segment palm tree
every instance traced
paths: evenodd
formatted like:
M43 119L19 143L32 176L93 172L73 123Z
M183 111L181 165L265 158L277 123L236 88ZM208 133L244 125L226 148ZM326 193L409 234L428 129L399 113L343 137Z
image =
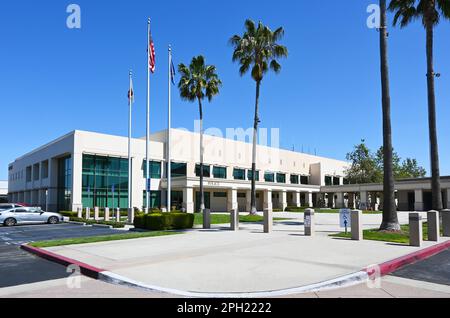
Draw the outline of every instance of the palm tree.
M384 190L383 198L383 221L380 227L380 230L391 231L399 231L400 229L395 201L395 191L393 167L393 153L392 138L391 115L390 87L389 80L389 73L387 39L388 35L387 28L386 0L380 0L380 10L381 14L380 25L380 47L381 69L382 97L383 129L383 150L384 154L383 158L384 176L383 186Z
M276 43L281 40L284 35L284 29L281 27L273 31L268 27L259 22L258 26L251 20L246 20L245 25L245 32L242 37L236 34L229 40L234 49L232 60L240 64L240 75L243 76L251 69L251 75L256 84L256 96L254 118L253 143L252 164L251 197L251 214L256 214L256 187L255 183L256 171L256 151L258 126L260 122L259 113L259 108L260 86L265 74L271 69L276 73L280 73L281 67L277 59L288 56L288 51L286 47Z
M446 19L450 19L450 0L391 0L389 7L390 11L395 12L394 25L400 24L401 28L405 27L414 20L421 19L426 32L427 79L428 97L428 112L431 166L432 178L432 209L439 211L443 209L442 201L442 197L440 181L439 162L437 134L436 121L436 111L435 88L434 77L438 75L434 72L433 59L433 54L434 28L439 22L441 17Z
M179 64L178 69L181 76L178 86L180 93L181 99L191 102L198 101L200 121L200 209L202 213L205 213L204 189L203 182L204 174L203 168L204 164L203 159L204 154L203 139L203 107L202 102L206 96L210 103L214 96L219 94L219 90L222 84L216 72L216 67L212 65L205 65L205 59L202 55L193 58L189 66L183 64Z

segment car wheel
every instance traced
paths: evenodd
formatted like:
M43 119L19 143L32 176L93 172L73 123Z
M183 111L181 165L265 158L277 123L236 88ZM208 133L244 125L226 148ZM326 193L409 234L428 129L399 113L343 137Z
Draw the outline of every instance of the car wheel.
M10 227L14 226L18 223L17 222L14 218L9 218L5 220L4 223L5 226Z
M59 223L59 221L57 217L53 216L54 217L50 217L48 221L49 224L55 224Z

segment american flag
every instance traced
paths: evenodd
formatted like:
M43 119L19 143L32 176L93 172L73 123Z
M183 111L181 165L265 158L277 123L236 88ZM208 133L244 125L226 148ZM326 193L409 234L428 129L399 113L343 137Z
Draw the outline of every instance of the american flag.
M156 72L155 71L155 49L153 40L150 31L149 39L150 37L149 50L149 68L152 73Z

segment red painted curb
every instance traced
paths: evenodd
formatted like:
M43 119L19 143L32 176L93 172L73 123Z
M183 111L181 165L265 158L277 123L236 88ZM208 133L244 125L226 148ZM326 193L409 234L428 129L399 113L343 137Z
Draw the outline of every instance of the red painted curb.
M104 269L100 269L84 263L62 256L56 254L43 249L38 248L34 247L25 244L20 246L21 248L26 251L36 255L40 257L59 264L64 266L75 265L79 267L81 274L89 277L94 279L98 279L100 273L105 271Z
M380 270L380 274L383 276L387 275L395 271L400 268L428 258L439 253L444 250L450 247L450 240L445 242L441 243L415 252L384 263L378 265ZM370 274L373 272L373 268L369 269L367 268L363 270Z

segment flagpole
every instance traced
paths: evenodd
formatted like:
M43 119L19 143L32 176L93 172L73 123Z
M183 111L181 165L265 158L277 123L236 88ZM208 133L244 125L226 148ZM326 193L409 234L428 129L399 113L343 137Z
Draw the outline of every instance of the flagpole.
M168 126L167 149L167 163L168 161L167 170L167 206L169 213L171 210L171 85L172 77L171 73L172 55L172 50L169 44L168 53Z
M150 138L150 53L150 24L151 22L149 17L148 19L148 30L147 53L148 51L147 58L147 99L146 122L146 196L145 209L145 213L149 212L149 205L150 183L149 181L150 177L150 162L149 158Z
M133 98L134 92L133 94L132 76L132 72L130 69L129 76L130 83L129 96L129 113L128 146L128 206L129 222L133 222L132 218L133 218L131 213L130 212L132 208L132 173L131 150L131 144L132 122L132 108Z

